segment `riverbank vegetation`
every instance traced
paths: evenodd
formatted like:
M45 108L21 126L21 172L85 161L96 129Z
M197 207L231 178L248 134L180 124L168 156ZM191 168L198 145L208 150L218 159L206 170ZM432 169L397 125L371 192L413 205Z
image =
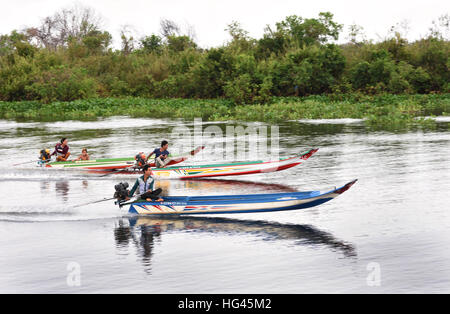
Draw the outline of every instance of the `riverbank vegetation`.
M304 119L327 119L348 118L365 119L366 123L373 128L406 127L420 124L429 127L433 127L433 121L419 118L426 116L448 115L450 111L450 95L446 94L410 95L392 95L388 94L371 96L359 94L342 95L291 97L273 97L265 104L236 105L231 100L223 99L204 100L184 99L153 99L132 97L122 98L95 98L65 102L42 103L38 101L0 102L0 118L13 119L41 120L50 119L84 119L122 115L134 117L167 118L184 118L188 119L201 118L205 121L223 121L227 120L279 122Z
M378 42L366 39L361 26L353 25L348 27L348 43L337 45L337 40L344 31L344 26L335 21L332 12L321 13L315 18L305 18L293 15L265 29L262 38L251 38L238 22L233 22L226 28L231 40L220 47L204 49L197 45L191 33L183 31L171 20L162 20L160 34L152 33L137 39L124 29L121 34L121 49L112 48L112 35L101 28L97 14L88 8L62 10L44 19L41 24L0 36L0 98L1 117L33 117L60 114L70 117L95 115L102 116L114 114L149 115L177 117L206 117L210 119L279 120L306 118L363 117L375 121L378 116L417 116L435 105L448 114L449 72L449 15L442 16L432 23L427 35L411 43L402 34L401 24L395 25L384 39Z

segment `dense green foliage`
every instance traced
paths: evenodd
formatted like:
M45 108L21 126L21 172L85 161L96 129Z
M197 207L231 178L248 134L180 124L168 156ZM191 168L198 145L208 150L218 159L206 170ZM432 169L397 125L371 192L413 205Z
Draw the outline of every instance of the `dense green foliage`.
M272 102L272 96L336 95L354 93L370 95L387 93L402 94L448 93L450 89L449 82L449 42L438 33L434 33L425 38L409 43L397 33L379 43L351 40L348 44L338 45L333 43L342 31L343 26L335 22L331 13L320 13L318 17L307 19L293 15L278 23L272 28L268 26L262 38L253 40L236 22L229 25L228 30L232 40L225 46L202 50L189 36L173 32L174 26L163 37L153 34L141 38L138 44L133 44L133 39L122 36L123 50L110 49L111 35L86 21L82 22L78 32L66 37L55 36L53 41L38 28L0 36L0 101L37 101L48 103L81 99L114 97L228 99L232 102L218 101L225 108L229 103L242 104L264 104ZM86 102L66 103L81 111ZM199 102L204 106L212 102Z

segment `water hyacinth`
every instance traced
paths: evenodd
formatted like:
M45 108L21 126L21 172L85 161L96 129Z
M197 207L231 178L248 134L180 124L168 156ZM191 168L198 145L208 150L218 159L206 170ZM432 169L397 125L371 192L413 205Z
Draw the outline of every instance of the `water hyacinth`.
M237 105L226 99L199 100L195 99L152 99L136 97L118 98L96 98L66 102L53 102L47 104L35 101L11 102L0 102L0 117L8 119L31 119L35 120L50 119L80 119L115 116L121 115L135 117L172 118L183 118L188 119L201 118L205 121L221 121L230 120L276 122L304 119L339 119L344 118L365 119L367 125L373 128L407 128L420 125L430 128L434 127L432 120L418 117L441 115L447 115L450 111L450 94L431 94L427 95L381 95L375 96L359 95L341 95L297 97L273 97L269 104Z

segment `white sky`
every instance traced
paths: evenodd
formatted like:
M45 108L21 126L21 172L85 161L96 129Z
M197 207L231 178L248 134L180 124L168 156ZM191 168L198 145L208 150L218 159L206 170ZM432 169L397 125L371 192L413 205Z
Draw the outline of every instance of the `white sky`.
M183 29L188 25L193 26L196 36L196 42L203 48L222 45L230 39L224 28L233 21L238 21L252 38L262 38L266 24L273 25L289 15L298 15L305 18L317 18L319 12L328 11L334 14L334 21L344 25L344 31L340 37L340 42L346 42L348 26L354 24L362 26L367 38L377 41L386 36L390 27L405 20L409 22L410 29L406 37L411 40L417 39L427 34L432 22L442 15L449 13L450 1L440 0L378 0L374 1L348 0L185 0L77 0L0 0L0 34L8 34L14 29L22 29L28 26L38 26L44 17L52 15L63 8L71 7L76 3L93 8L105 21L104 29L112 33L116 47L119 41L119 29L124 25L131 25L137 38L154 33L159 34L159 23L162 18L173 20Z

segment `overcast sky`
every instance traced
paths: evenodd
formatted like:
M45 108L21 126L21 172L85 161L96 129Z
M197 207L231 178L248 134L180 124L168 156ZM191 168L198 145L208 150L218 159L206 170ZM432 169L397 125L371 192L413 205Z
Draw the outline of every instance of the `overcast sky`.
M160 29L159 23L162 18L173 20L184 30L189 24L195 30L196 42L203 48L222 45L230 39L224 28L233 21L238 21L251 37L260 39L267 24L272 25L290 15L297 15L307 18L316 18L319 12L329 11L334 14L334 21L344 25L344 31L341 35L339 42L346 42L348 26L354 24L362 26L367 38L377 41L386 36L390 26L406 20L409 25L408 39L415 40L427 34L432 22L442 15L449 13L450 1L440 0L378 0L374 1L346 0L205 0L80 0L0 0L0 34L10 33L14 28L19 30L29 26L38 26L44 17L52 15L63 8L72 7L75 3L92 8L101 15L105 23L104 28L112 34L117 45L119 39L119 30L124 25L131 25L137 37L158 33Z

